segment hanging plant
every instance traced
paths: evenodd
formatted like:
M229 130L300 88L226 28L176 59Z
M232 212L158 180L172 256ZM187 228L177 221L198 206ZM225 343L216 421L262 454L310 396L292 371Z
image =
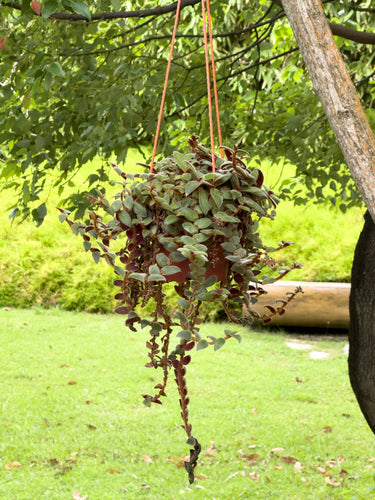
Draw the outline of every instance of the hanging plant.
M85 250L91 253L96 263L102 258L113 268L117 278L114 283L120 289L115 298L121 302L116 312L126 316L125 325L133 331L138 328L148 330L146 345L148 357L146 367L161 370L161 380L154 388L155 392L143 396L145 405L162 404L169 376L172 371L177 385L181 410L182 426L188 437L187 443L191 445L190 460L184 463L191 483L201 447L193 433L188 410L189 402L186 375L193 349L199 350L212 346L215 352L231 338L241 341L240 335L235 331L225 330L222 337L202 337L200 333L200 307L203 302L220 302L231 322L245 326L257 318L267 322L276 314L284 314L286 306L299 290L294 291L268 308L265 315L253 309L258 297L265 293L263 285L280 279L299 264L279 268L270 254L288 246L289 242L280 242L276 248L265 247L258 233L258 222L263 216L273 219L278 198L263 185L263 174L258 168L246 168L241 150L224 148L225 158L215 157L216 168L213 172L211 152L199 143L194 135L189 141L191 152L186 154L178 152L156 164L153 173L127 174L114 167L122 179L122 187L111 204L100 193L97 199L90 200L108 215L100 215L94 211L89 212L89 224L70 221L68 211L61 210L60 220L67 220L75 234L82 235ZM173 307L168 306L163 288L168 282L175 282L175 302ZM150 317L143 317L142 308L151 301L154 307Z

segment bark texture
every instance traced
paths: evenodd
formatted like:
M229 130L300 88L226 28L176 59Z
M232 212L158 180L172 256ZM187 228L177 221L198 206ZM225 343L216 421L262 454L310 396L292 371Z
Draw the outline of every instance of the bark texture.
M349 303L350 315L349 344L349 373L352 386L360 407L371 429L375 433L375 225L368 212L365 214L365 224L356 247L352 270L352 285Z
M343 153L346 162L373 220L375 220L375 138L367 120L355 89L335 42L321 4L320 0L282 0L282 4L293 31L316 92L321 102L337 141Z

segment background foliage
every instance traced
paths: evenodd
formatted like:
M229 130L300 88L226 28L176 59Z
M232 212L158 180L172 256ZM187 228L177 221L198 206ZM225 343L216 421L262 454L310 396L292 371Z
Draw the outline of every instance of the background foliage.
M56 11L84 15L151 8L166 5L170 2L98 0L86 4L78 0L45 0L41 16L36 15L25 0L20 11L14 3L0 1L0 126L0 185L12 192L11 215L31 215L39 225L47 213L45 201L52 189L62 196L67 186L74 187L67 205L74 203L80 216L86 208L86 193L109 180L107 173L100 163L89 173L85 184L75 182L74 174L84 165L98 156L104 159L113 158L118 162L124 161L130 147L150 143L154 134L157 111L174 17L173 13L138 18L69 22L47 18ZM328 199L342 208L359 203L358 196L311 85L287 20L278 6L269 0L217 0L211 7L214 25L216 61L224 141L228 145L245 146L255 158L277 162L282 159L297 168L282 194L301 204L310 198L322 203ZM159 150L163 154L169 153L172 145L185 143L187 134L197 133L206 141L208 133L201 13L199 4L182 9ZM364 45L342 38L336 39L371 120L374 120L372 66L374 58L373 44ZM325 2L326 15L332 22L360 30L375 32L375 17L370 0L356 1ZM301 192L301 183L308 188Z

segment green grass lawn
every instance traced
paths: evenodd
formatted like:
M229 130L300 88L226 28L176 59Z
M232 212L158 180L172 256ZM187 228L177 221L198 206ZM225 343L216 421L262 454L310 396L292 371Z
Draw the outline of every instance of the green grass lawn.
M126 331L121 317L36 309L28 310L0 310L1 339L0 402L0 498L6 500L69 499L86 497L90 500L115 499L241 499L351 499L374 498L374 493L365 493L374 483L375 452L374 439L361 414L350 387L347 372L346 338L340 337L308 337L242 329L243 343L229 342L217 353L207 350L194 352L187 376L191 400L190 414L194 433L203 446L194 484L190 486L180 460L189 453L180 424L178 399L172 380L163 406L144 407L141 395L150 391L158 380L158 372L145 368L145 335ZM202 327L203 332L219 336L225 325L207 324ZM286 343L303 341L310 344L310 349L293 349ZM324 359L313 359L312 352L327 353Z

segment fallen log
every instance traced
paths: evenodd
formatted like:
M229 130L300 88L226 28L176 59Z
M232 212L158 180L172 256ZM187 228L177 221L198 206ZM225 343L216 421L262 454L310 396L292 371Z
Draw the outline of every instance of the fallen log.
M296 287L300 286L304 293L296 296L287 306L285 312L282 316L277 315L267 324L281 326L319 328L349 329L349 297L351 287L349 283L309 282L280 281L264 287L267 292L267 294L260 297L256 305L256 310L261 314L266 313L265 305L275 306L275 299L285 299L287 292L293 292Z

